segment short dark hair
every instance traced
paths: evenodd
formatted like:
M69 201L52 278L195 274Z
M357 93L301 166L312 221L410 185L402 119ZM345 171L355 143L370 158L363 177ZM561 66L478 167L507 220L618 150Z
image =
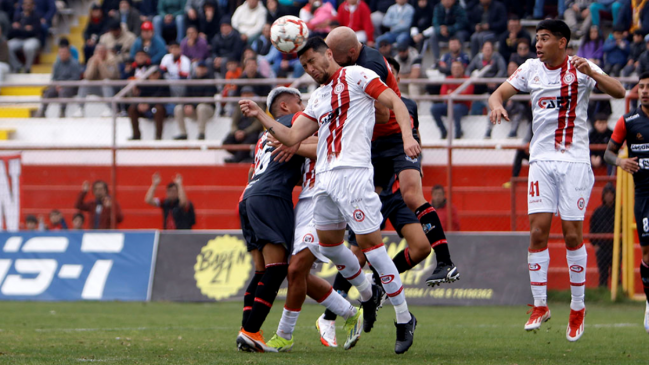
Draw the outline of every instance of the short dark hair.
M323 53L329 48L324 39L318 37L314 37L307 40L302 49L297 52L298 58L305 54L308 50L312 50L319 53Z
M450 43L452 41L457 41L461 43L459 38L455 36L453 36L449 38L448 42Z
M101 180L96 180L92 185L93 189L96 185L103 185L103 186L105 189L107 194L109 193L109 189L108 185L105 181Z
M175 188L173 187L178 188L177 184L175 182L172 182L168 183L166 187L168 189L173 188Z
M609 122L608 121L609 117L610 116L605 113L603 113L599 112L601 113L596 113L594 117L594 121L598 121L601 120Z
M620 24L615 24L613 27L612 31L615 32L622 32L622 33L628 30L624 25Z
M38 223L38 219L33 215L28 215L25 217L25 221L26 223L30 222L34 223Z
M516 46L518 47L518 45L523 44L527 45L529 48L530 44L530 41L526 38L518 38L516 42Z
M61 212L57 209L54 209L48 214L52 215L50 214L61 214Z
M633 35L638 35L644 37L644 33L643 32L641 29L636 29L633 33Z
M394 68L398 75L400 72L400 65L393 57L389 56L385 58L390 66L394 67Z
M70 43L68 39L69 38L61 37L58 44L59 48L68 48L70 47Z
M432 191L439 190L443 191L441 192L445 192L445 191L444 187L441 184L437 184L433 186Z
M520 21L520 19L517 15L513 14L509 16L508 20L511 21Z
M75 213L72 219L73 219L73 220L79 217L80 219L81 217L82 222L85 222L85 218L84 214L80 213L76 213L76 215Z
M571 31L567 24L560 20L549 19L545 19L538 24L536 28L536 32L543 30L547 30L558 38L566 38L567 44L570 40L571 36Z
M646 79L648 79L649 77L649 71L647 71L643 72L639 77L639 80Z

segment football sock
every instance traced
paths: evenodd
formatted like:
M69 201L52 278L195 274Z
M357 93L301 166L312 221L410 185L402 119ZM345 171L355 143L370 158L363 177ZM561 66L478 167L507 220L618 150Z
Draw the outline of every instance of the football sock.
M255 294L254 303L248 319L243 327L246 332L255 333L259 331L267 316L272 306L281 285L287 275L288 267L288 263L282 263L278 264L271 264L266 266L266 270L260 281L260 285L258 285Z
M344 278L340 272L338 272L335 277L333 285L333 291L340 295L343 299L347 297L347 294L352 285L351 283ZM332 311L327 309L324 314L324 319L329 320L336 320L337 314ZM329 308L326 305L324 306ZM324 298L321 300L325 300Z
M435 252L435 256L438 264L441 262L452 264L448 247L447 240L437 213L435 209L427 202L415 210L415 212L431 245Z
M383 243L382 244L363 250L367 259L380 275L382 285L385 290L390 301L395 308L397 315L397 323L406 323L410 321L410 317L399 273L394 264L390 259Z
M528 264L531 288L534 300L534 306L547 306L547 275L550 258L548 249L547 248L540 250L528 250Z
M641 259L640 269L641 281L642 279L643 286L647 301L649 304L649 265L643 261Z
M287 340L290 340L298 319L300 313L300 309L295 310L284 307L281 319L280 320L276 334L281 337Z
M345 320L357 314L357 309L346 300L342 295L332 289L325 295L326 296L318 300L318 303L326 307L328 309L325 313L325 319L330 320L335 320L338 315L344 318ZM333 314L333 318L327 318L326 313L329 312Z
M406 271L411 269L417 263L413 263L413 262L409 254L409 250L410 249L406 248L401 251L394 256L393 261L399 273L402 273Z
M244 294L244 298L243 303L244 301L242 324L242 328L247 321L253 306L255 293L256 293L257 286L263 275L265 271L256 271L248 286Z
M587 261L587 253L586 248L582 242L577 248L567 248L567 261L569 269L571 296L571 301L570 308L573 310L582 310L585 306L584 302L585 294L586 269Z
M372 296L371 284L362 273L361 267L357 258L350 249L343 245L343 242L333 245L327 245L320 242L320 251L323 255L331 260L345 279L349 281L352 285L358 289L362 301L368 301Z

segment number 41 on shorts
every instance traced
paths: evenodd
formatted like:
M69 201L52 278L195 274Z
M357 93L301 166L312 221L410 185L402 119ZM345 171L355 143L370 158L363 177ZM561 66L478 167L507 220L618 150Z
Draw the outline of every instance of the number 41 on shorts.
M536 196L540 196L539 191L539 182L537 181L532 181L531 180L530 185L529 195L532 197Z

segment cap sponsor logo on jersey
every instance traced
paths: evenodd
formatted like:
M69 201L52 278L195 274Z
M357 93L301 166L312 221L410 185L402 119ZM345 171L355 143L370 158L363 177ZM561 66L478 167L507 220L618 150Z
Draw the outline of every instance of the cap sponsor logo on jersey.
M308 233L303 236L303 242L306 243L313 243L315 241L314 236L310 233Z
M364 212L362 210L358 209L356 209L353 213L353 217L355 221L360 222L361 222L364 220L365 216Z
M380 279L382 283L383 285L391 283L394 280L395 276L390 274L382 276L381 275Z
M529 271L538 271L542 268L541 267L538 263L533 263L535 264L528 264Z
M578 208L581 210L583 210L585 207L585 199L583 198L579 198L578 202L577 203Z
M566 73L563 78L563 82L568 85L572 84L575 80L575 76L571 73Z
M648 152L649 150L649 144L631 144L631 151L636 152Z
M584 271L584 267L583 267L579 265L571 265L570 267L570 271L577 273L580 273Z

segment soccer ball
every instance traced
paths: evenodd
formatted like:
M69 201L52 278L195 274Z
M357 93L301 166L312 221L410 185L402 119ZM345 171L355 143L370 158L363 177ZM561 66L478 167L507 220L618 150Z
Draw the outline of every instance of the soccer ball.
M308 37L309 33L306 23L297 17L293 16L283 16L274 22L271 27L270 34L271 42L280 52L288 54L299 51L304 45Z

